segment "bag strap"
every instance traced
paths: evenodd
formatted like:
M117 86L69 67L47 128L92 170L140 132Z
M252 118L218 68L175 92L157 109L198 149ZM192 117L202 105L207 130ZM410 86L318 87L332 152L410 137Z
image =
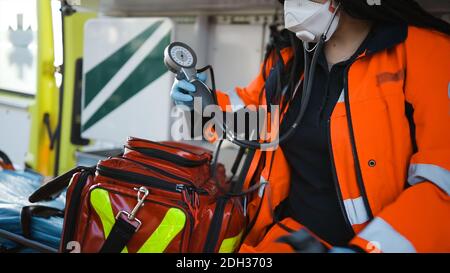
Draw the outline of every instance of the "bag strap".
M119 215L116 220L112 228L110 233L99 252L102 253L121 253L126 246L129 242L134 234L136 233L140 226L136 226Z
M49 201L54 199L69 186L71 178L75 173L83 171L89 171L93 172L95 167L85 167L79 166L60 176L56 178L42 186L33 193L29 198L29 202L34 203L44 201Z
M256 149L249 149L242 168L237 181L233 184L231 190L231 194L234 194L241 193L247 176L256 153Z
M237 173L239 167L246 150L245 148L241 147L240 147L237 155L232 166L231 171L232 177L231 175L230 181L232 181Z
M32 205L30 206L26 206L22 208L21 215L21 221L22 233L25 238L31 239L31 230L32 218L35 217L45 218L47 219L51 217L59 217L64 218L64 211L56 208L46 206L38 205Z
M8 170L14 170L13 164L9 157L4 152L0 150L0 168L2 168Z

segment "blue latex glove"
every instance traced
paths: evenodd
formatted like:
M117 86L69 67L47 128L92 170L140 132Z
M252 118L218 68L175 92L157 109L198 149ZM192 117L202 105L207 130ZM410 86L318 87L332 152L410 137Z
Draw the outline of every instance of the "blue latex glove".
M186 80L182 80L180 81L176 79L175 80L170 95L171 97L177 105L187 105L193 101L193 97L194 96L190 95L196 92L196 90L195 86ZM207 74L205 73L201 73L197 75L199 80L205 83L206 83L207 78Z

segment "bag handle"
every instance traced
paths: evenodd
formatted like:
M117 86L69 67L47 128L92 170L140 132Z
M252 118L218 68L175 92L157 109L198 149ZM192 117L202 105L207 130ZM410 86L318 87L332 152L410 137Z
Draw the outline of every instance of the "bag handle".
M58 196L69 186L72 176L76 173L83 171L88 171L93 172L95 169L95 167L87 167L79 166L60 176L56 178L42 186L33 193L29 198L29 202L34 203L44 201L49 201L54 199Z
M33 205L29 206L23 206L21 213L21 221L22 233L25 238L31 239L31 230L32 218L35 217L45 218L47 219L51 217L64 217L64 211L56 208L46 206L38 205Z

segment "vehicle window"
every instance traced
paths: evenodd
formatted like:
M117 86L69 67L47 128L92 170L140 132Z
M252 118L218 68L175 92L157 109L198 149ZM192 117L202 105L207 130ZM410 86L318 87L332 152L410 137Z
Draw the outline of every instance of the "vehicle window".
M22 0L0 0L0 90L4 90L30 94L35 94L36 86L37 38L37 14L36 1Z

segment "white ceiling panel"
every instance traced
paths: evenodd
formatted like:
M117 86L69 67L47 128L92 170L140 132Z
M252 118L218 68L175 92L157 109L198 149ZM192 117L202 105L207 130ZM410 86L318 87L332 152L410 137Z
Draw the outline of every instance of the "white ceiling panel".
M177 14L218 13L239 12L252 13L269 12L277 7L281 7L276 0L70 0L82 8L99 11L104 14L111 15L141 16L150 15L164 15ZM418 0L419 3L427 10L437 15L450 14L450 0Z

